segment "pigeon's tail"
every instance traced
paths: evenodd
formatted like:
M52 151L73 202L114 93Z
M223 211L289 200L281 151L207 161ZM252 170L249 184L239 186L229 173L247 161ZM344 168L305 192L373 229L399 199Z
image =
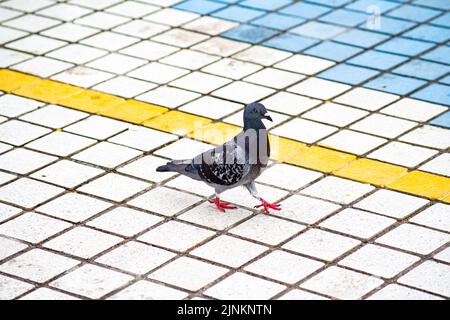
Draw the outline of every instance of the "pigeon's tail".
M192 164L192 160L175 160L173 161L167 163L167 164L157 167L156 170L158 172L175 172L180 173L196 180L201 180L197 170Z
M188 164L177 163L171 162L169 162L165 165L160 166L155 170L158 172L180 172L185 170Z

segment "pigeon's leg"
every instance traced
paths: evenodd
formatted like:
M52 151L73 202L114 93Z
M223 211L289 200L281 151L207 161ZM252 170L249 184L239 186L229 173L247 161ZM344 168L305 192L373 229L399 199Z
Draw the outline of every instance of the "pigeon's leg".
M214 203L216 205L217 209L223 212L225 212L225 209L235 209L238 207L233 206L226 202L222 201L220 201L220 197L219 193L216 192L215 194L215 198L214 200L210 199L209 201L210 203Z
M260 205L255 206L255 208L264 207L264 209L265 213L269 213L269 209L273 209L278 211L281 210L280 206L282 205L278 204L273 204L268 202L261 197L259 195L257 191L255 183L253 181L250 183L244 184L244 185L253 197L257 199L262 202Z

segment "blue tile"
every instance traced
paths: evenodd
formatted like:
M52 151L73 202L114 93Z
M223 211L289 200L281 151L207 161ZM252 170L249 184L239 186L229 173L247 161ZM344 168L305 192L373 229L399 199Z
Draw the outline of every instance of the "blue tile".
M256 25L262 26L279 30L286 30L296 26L304 22L305 19L298 17L291 16L275 13L271 13L255 20L250 23Z
M329 41L324 41L318 45L305 51L305 53L327 59L340 62L362 51L362 49L355 47L342 44L336 43Z
M417 0L413 2L415 3L414 4L430 7L438 9L446 10L450 10L450 1L446 0Z
M434 80L444 75L450 71L450 67L445 65L427 61L421 60L412 60L407 63L393 70L393 73L429 80Z
M211 15L218 18L239 22L243 23L256 18L265 14L265 11L251 9L242 7L235 5L231 5L226 8L216 12Z
M410 78L391 74L385 74L371 81L364 85L364 87L370 88L400 95L404 95L409 93L426 83L425 81Z
M357 29L351 29L351 30L341 34L332 39L335 41L344 43L361 47L366 48L373 46L389 38L388 36L373 32L359 30Z
M450 111L447 111L447 112L443 114L437 118L432 121L431 124L440 126L448 128L450 128Z
M442 11L415 6L409 5L405 5L401 7L392 11L387 14L388 16L395 17L418 22L423 22L432 18L442 13Z
M400 54L408 56L414 56L419 54L431 48L434 44L426 42L419 41L401 38L395 38L388 41L376 47L377 50L383 51Z
M315 38L324 40L332 38L346 30L345 28L322 23L314 21L310 21L302 25L291 30L290 32L298 34L303 36Z
M432 61L450 64L450 47L446 46L441 46L421 56L421 59L431 60Z
M369 67L382 70L386 70L391 68L409 59L403 56L387 53L370 50L363 53L347 61L349 63L362 66Z
M331 12L320 18L319 21L332 23L334 24L346 26L351 27L355 27L368 19L369 15L357 12L347 10L343 9L339 9Z
M233 4L238 2L242 0L211 0L209 1L224 3Z
M384 33L392 35L396 35L416 25L416 23L397 19L382 16L381 21L380 19L380 23L375 29L370 23L369 25L365 24L360 26L360 28L366 29L372 31Z
M181 10L188 11L200 14L207 14L217 10L223 8L228 5L221 3L202 0L189 0L180 3L174 6L174 8Z
M430 23L434 25L437 25L449 28L450 26L450 12L447 12L447 13L437 18L432 20ZM450 1L449 2L450 4Z
M322 5L333 7L338 7L350 2L354 0L308 0L308 2L310 2Z
M318 75L319 78L323 78L329 80L341 82L348 84L355 85L362 83L368 79L373 77L380 72L373 70L365 68L358 67L345 64L340 64L336 66L323 72Z
M281 13L283 13L298 16L303 18L312 19L313 19L331 10L330 8L318 5L311 4L300 2L298 2L279 11Z
M403 35L405 37L412 38L420 40L429 41L439 43L444 42L450 39L450 31L447 29L435 26L427 25L421 25L408 32Z
M230 30L220 35L224 37L235 40L240 41L248 42L253 44L261 42L268 39L278 33L273 30L261 27L252 26L246 25L241 26Z
M378 0L359 0L357 1L352 3L346 6L346 8L358 11L367 12L367 11L372 5L380 10L380 13L383 13L396 7L400 5L399 3L390 2L386 1Z
M312 39L288 33L275 37L263 43L263 45L283 50L293 52L299 52L319 42L319 40Z
M291 3L292 3L292 0L269 0L271 1L263 0L246 0L239 3L240 5L254 8L258 9L271 11L274 10L278 9Z
M423 100L446 105L450 105L450 86L435 83L430 85L419 91L410 96L414 97L412 98L417 98Z
M445 84L450 85L450 75L447 76L439 80L439 82Z

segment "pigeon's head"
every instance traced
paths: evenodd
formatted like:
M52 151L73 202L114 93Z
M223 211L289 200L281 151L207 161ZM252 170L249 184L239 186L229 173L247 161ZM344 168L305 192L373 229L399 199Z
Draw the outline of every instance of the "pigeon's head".
M270 121L272 121L272 119L268 114L266 109L264 105L260 103L254 103L249 104L245 107L244 112L244 122L247 120L257 120L266 119Z

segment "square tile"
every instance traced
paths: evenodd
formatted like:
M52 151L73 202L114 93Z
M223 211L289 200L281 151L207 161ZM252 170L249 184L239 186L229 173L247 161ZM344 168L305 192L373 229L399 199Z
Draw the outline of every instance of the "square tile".
M396 118L378 114L373 114L354 124L349 128L356 130L388 138L394 138L416 126L418 124L411 121L398 119Z
M392 72L398 74L411 77L419 78L427 80L434 80L446 74L450 71L450 67L438 63L430 62L416 59L408 62L394 69Z
M418 128L411 131L399 138L399 140L428 147L436 148L441 149L447 149L450 145L450 137L447 133L446 129L436 127L427 125Z
M169 221L150 230L139 237L138 240L144 242L151 244L178 251L183 252L213 236L214 232L187 224L175 221Z
M343 105L328 102L303 114L302 117L308 119L325 123L341 127L346 126L351 123L364 117L369 113L355 108L347 107Z
M87 66L106 71L111 72L118 74L123 74L144 64L146 64L146 61L142 59L130 57L122 54L112 53L101 58L87 64Z
M124 166L117 169L117 171L123 173L154 182L160 182L169 178L176 174L170 172L162 173L156 172L156 168L167 163L167 160L162 158L151 155L149 155L140 158Z
M177 136L148 128L140 126L130 126L127 130L112 137L108 141L112 142L144 151L148 151L164 145L170 142L177 140L178 138Z
M22 145L30 141L38 138L50 132L52 130L38 126L15 120L11 120L0 124L0 141L17 146Z
M219 59L219 57L187 49L185 50L181 50L171 55L160 60L160 62L171 65L192 70L198 69Z
M30 172L40 168L56 160L58 158L20 148L16 148L0 156L0 168L4 170L22 174L26 174Z
M90 47L84 45L76 44L70 44L62 48L51 52L47 56L78 64L82 64L104 55L107 54L107 51Z
M437 151L431 149L420 147L415 146L408 144L394 141L369 154L368 157L392 163L397 164L408 167L414 167L428 159L437 153Z
M11 28L7 28L2 26L0 26L1 34L0 39L0 43L3 44L17 39L25 36L29 33L26 32L17 30Z
M1 237L0 238L0 249L1 247L0 254L0 260L2 260L28 247L26 245L20 242L13 240Z
M319 74L319 77L322 78L334 81L336 81L353 85L356 85L366 81L371 78L378 74L380 72L369 69L360 67L353 66L348 64L340 64L325 71Z
M306 231L283 245L283 248L324 260L331 261L342 255L356 246L360 243L360 241L333 233L313 228Z
M30 292L20 298L20 300L79 300L79 299L71 295L65 294L58 291L42 287Z
M0 222L2 222L8 219L21 212L22 212L22 209L12 206L6 204L0 203Z
M250 45L239 41L235 41L219 37L213 37L205 41L192 47L192 49L196 50L210 54L217 55L224 57L232 55L240 51L249 47Z
M291 85L305 78L304 76L294 73L275 69L271 68L266 68L245 78L244 80L250 82L257 84L266 86L277 89L281 89Z
M78 223L87 219L112 206L112 204L98 199L73 192L69 192L37 208L36 211L65 220Z
M361 13L348 10L344 9L337 9L320 17L318 20L322 22L331 23L344 26L351 27L355 27L360 24L367 21L369 17L366 13Z
M0 299L4 300L8 299L12 299L32 289L34 287L31 284L21 281L8 277L1 275L0 276L0 284L5 290L0 291Z
M400 37L396 37L375 47L375 50L391 53L407 56L409 57L418 55L423 52L431 48L434 44L426 42L409 39L402 38ZM387 18L383 19L386 21Z
M446 112L437 118L432 121L431 124L437 125L440 126L447 128L450 128L450 112Z
M70 0L71 3L85 7L97 10L101 10L114 4L120 2L120 0L98 0L94 2L93 2L89 0Z
M264 11L256 10L244 7L232 5L221 10L217 11L212 14L213 17L234 21L241 23L247 22L256 18L264 14Z
M446 153L445 153L435 158L421 166L419 169L430 172L436 173L442 175L450 176L450 154Z
M231 80L222 77L216 76L201 72L195 71L191 73L171 82L170 85L197 92L204 94L206 94L231 82Z
M90 37L80 41L80 43L89 45L93 46L110 51L115 51L123 48L140 41L136 38L124 35L109 31L105 31L96 34Z
M182 76L188 73L188 70L170 66L158 63L157 62L153 62L137 69L127 74L130 76L135 77L139 79L150 81L161 84L166 83Z
M149 275L149 278L164 282L183 288L194 291L198 290L213 281L222 276L228 271L227 269L186 257L181 257ZM185 276L180 277L181 272Z
M275 67L286 70L300 73L308 75L312 75L330 67L335 64L335 62L328 60L323 59L309 56L297 54L292 56L291 57L276 64Z
M0 48L0 67L4 68L28 59L32 57L32 56L27 54L16 51L3 48Z
M124 122L115 120L108 118L94 115L76 123L65 128L66 131L101 140L106 139L110 137L126 130L131 126Z
M114 300L162 300L169 299L180 300L186 298L188 295L188 293L161 285L150 282L145 280L141 280L126 288L113 295L107 299Z
M31 32L38 32L48 28L56 25L60 23L58 20L43 17L31 14L28 14L21 16L12 20L8 20L8 21L3 23L3 25L9 26L14 28L23 30Z
M90 87L100 82L104 81L113 77L113 74L84 67L78 66L67 70L56 75L51 78L62 82L67 83L85 88Z
M266 97L274 92L275 90L264 87L240 81L236 81L224 87L213 92L212 95L221 98L247 104L256 101L260 100Z
M333 99L333 101L344 104L357 107L363 109L370 111L374 111L379 109L385 106L398 99L399 97L395 95L378 91L373 90L364 88L355 88L351 90L338 97Z
M91 14L75 20L75 23L105 30L110 29L118 25L122 24L126 22L131 19L120 16L103 12L95 12Z
M404 5L394 10L389 12L388 15L394 17L419 22L424 22L437 15L440 14L440 11L431 9L424 8L416 6L408 5Z
M14 69L20 71L36 75L42 77L48 77L57 73L71 68L74 65L72 64L53 59L45 57L37 57L20 63L14 66Z
M361 52L362 50L361 48L350 46L329 41L325 41L305 51L306 54L311 55L330 60L341 62Z
M395 223L395 220L390 218L380 216L363 211L350 208L347 208L322 222L320 226L364 239L368 239Z
M156 87L158 85L141 80L137 80L129 77L123 76L119 76L95 86L93 89L108 93L126 98L131 98L136 96Z
M113 168L131 159L136 157L141 154L141 152L133 149L121 146L106 142L101 142L73 156L74 159L84 161L90 163L95 164L109 168Z
M263 41L263 45L274 48L287 51L294 52L292 53L300 52L318 43L320 40L313 39L306 37L301 36L290 33L284 33L274 37L264 42Z
M238 24L230 21L219 19L212 17L207 16L203 16L193 21L183 25L183 28L190 30L208 34L212 36L218 35L232 28L237 26Z
M443 261L448 262L450 261L450 248L447 248L441 251L437 254L434 257L439 260Z
M440 203L436 203L413 217L408 221L415 223L433 228L434 228L449 232L450 228L450 205Z
M223 37L233 40L245 42L253 44L257 44L262 42L276 35L278 32L274 30L262 27L253 26L247 25L242 25L238 27L230 30L222 34Z
M450 105L450 99L448 95L448 86L434 83L426 87L411 95L411 97L436 103L440 104L449 105Z
M265 66L270 66L292 55L292 54L284 51L266 47L262 46L254 45L249 48L234 55L233 58L258 64Z
M57 4L38 11L37 13L44 16L55 18L59 20L70 21L79 17L87 14L93 11L79 6L76 6L64 3L59 3Z
M51 249L87 259L92 257L122 241L121 238L114 236L88 228L81 226L79 226L45 243L44 246Z
M439 300L440 298L436 296L417 290L406 287L396 284L391 284L378 291L374 294L367 298L367 300Z
M195 93L190 91L180 89L166 86L161 86L157 88L138 96L136 99L152 103L158 105L173 109L179 106L195 99L201 96L199 93Z
M179 176L167 182L166 186L174 188L182 191L186 191L190 193L193 193L197 195L207 197L211 197L214 193L214 189L202 181L194 180L188 177L183 175L179 175Z
M252 24L270 28L280 30L287 30L296 26L304 22L305 20L301 18L281 14L275 13L270 13L263 16L257 19L251 21Z
M192 0L188 0L175 5L174 8L180 9L181 10L188 11L200 14L205 15L212 12L222 8L226 6L225 4L217 2L204 1Z
M218 119L237 111L243 108L243 105L225 100L207 96L205 96L193 101L179 108L179 110L187 112L214 119Z
M72 123L82 119L88 116L88 114L80 111L66 108L55 105L47 105L47 106L23 115L20 119L40 125L53 128L55 129L64 127Z
M0 233L11 237L33 243L38 243L72 226L70 223L65 222L38 214L32 212L28 212L0 225Z
M174 27L179 26L183 24L193 20L199 17L199 15L192 12L187 12L182 10L178 10L173 8L165 8L161 10L151 14L145 17L144 19L150 21L171 26Z
M212 64L202 69L203 71L225 77L231 78L237 80L262 68L261 67L252 63L244 62L230 58L224 58L219 61Z
M315 98L327 100L332 98L346 91L351 88L350 86L332 81L315 78L309 78L289 88L288 91L308 96Z
M132 18L138 18L148 14L155 11L159 9L157 6L150 5L133 1L129 1L127 2L123 2L108 8L104 11L126 16Z
M83 137L65 132L58 131L54 131L53 133L31 142L26 145L29 148L53 154L60 156L67 156L71 154L89 146L95 143L95 140Z
M186 48L205 40L209 38L208 36L181 29L171 29L163 33L152 38L152 40L166 44L175 46L177 47Z
M368 50L348 60L349 65L350 64L382 70L390 69L409 59L408 58L400 55L382 52L372 50Z
M294 191L304 186L321 177L323 175L318 172L290 165L289 164L279 163L267 169L260 175L256 181L282 188ZM287 180L286 177L293 177L294 176L298 178L294 180Z
M444 106L409 98L404 98L379 111L382 113L391 115L415 121L424 122L447 110L448 109Z
M132 20L132 21L114 28L113 31L124 34L124 35L137 37L143 39L147 39L153 36L161 33L169 29L169 27L159 24L147 21L139 20Z
M141 58L151 60L149 61L154 61L166 56L174 52L178 51L178 48L168 45L158 43L151 41L142 41L138 43L121 50L119 51L122 53Z
M271 131L273 134L304 142L309 143L313 143L329 135L337 130L337 128L330 126L307 120L298 118L295 118L276 128Z
M279 92L261 101L265 105L267 109L291 115L297 115L320 104L322 102L319 100L310 98L286 92Z
M333 38L334 41L356 46L360 47L367 48L371 47L389 38L388 36L373 32L359 30L357 29L350 29L350 30L339 35ZM370 16L366 16L366 21L370 21ZM348 12L350 11L345 11Z

